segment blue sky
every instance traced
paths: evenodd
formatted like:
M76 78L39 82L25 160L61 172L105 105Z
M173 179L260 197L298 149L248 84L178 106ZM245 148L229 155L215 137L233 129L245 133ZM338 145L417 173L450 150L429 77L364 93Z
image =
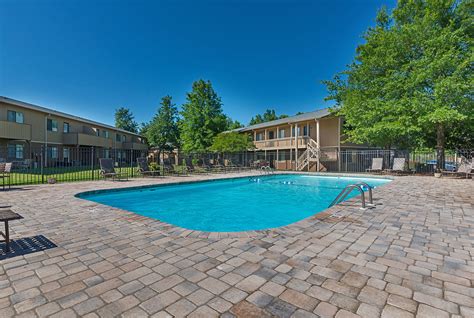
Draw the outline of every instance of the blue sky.
M356 0L313 1L269 0L136 1L104 0L95 1L55 0L1 0L0 8L0 95L18 99L107 123L113 124L113 111L120 106L130 107L138 122L148 121L154 114L162 96L170 94L178 106L183 103L193 81L201 78L211 80L217 93L221 96L226 114L246 124L252 116L272 107L279 113L290 114L330 106L323 101L327 91L320 81L331 77L353 60L356 46L363 41L361 36L368 27L373 25L376 12L383 4L392 9L396 1Z

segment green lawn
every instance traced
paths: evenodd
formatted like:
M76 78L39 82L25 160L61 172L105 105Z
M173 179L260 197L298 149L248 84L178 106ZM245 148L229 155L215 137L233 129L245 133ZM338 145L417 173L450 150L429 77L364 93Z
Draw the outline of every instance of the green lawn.
M65 168L47 168L43 169L43 175L40 169L33 169L22 171L18 171L10 173L10 181L11 185L19 185L34 184L47 183L49 178L54 178L58 182L68 182L81 181L96 180L101 178L100 173L100 169L91 170L90 168L74 168L69 167ZM130 177L135 177L139 176L136 167L126 167L122 168L116 168L117 173L125 173ZM8 182L7 178L4 182Z
M84 181L97 180L101 179L100 173L100 169L91 170L90 167L60 167L56 168L44 168L42 172L41 169L29 169L22 171L15 171L10 174L10 185L22 185L35 184L48 183L48 179L53 178L58 182L69 182ZM136 177L141 177L141 174L139 174L136 167L124 167L115 169L117 173L126 173L129 178ZM181 174L186 174L186 167L181 165L175 165L174 168ZM195 173L206 173L204 169L196 167ZM163 167L159 167L162 174L163 174ZM8 183L8 179L2 179L7 183ZM1 180L0 182L0 188L2 185Z

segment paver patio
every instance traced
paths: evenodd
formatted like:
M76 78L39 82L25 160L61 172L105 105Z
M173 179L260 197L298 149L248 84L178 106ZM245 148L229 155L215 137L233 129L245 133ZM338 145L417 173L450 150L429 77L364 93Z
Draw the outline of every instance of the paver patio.
M468 180L436 179L432 177L400 177L373 192L378 208L362 212L353 201L332 208L316 216L282 228L248 235L213 234L179 230L155 220L73 197L78 192L104 188L137 186L145 184L214 178L219 176L193 176L180 178L144 179L116 183L100 181L36 186L0 193L0 203L12 205L25 219L11 223L13 238L43 235L59 247L0 261L0 317L72 317L76 316L93 317L144 317L148 316L163 317L334 317L474 317L474 181Z

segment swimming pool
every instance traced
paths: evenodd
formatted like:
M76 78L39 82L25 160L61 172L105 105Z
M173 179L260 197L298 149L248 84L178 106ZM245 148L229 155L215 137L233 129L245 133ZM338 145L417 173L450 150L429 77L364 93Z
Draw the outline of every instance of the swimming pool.
M324 176L283 174L259 177L220 180L179 184L161 185L143 188L134 188L78 194L78 197L129 211L175 225L186 229L216 232L228 232L252 230L260 230L278 227L290 224L308 217L325 209L346 185L362 181L374 187L380 186L391 181L387 179L371 178L328 177Z

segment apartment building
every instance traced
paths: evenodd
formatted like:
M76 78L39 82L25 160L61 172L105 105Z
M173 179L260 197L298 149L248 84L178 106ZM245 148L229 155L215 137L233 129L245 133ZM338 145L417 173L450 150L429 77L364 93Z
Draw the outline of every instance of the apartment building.
M276 169L323 171L327 165L337 161L337 155L342 149L367 148L363 145L357 145L346 142L341 130L342 122L343 118L332 115L327 108L298 115L237 129L238 132L251 134L257 155L257 157L269 161Z
M21 161L31 159L38 156L39 149L47 153L46 159L55 162L69 163L72 159L72 152L78 153L79 149L87 148L101 150L102 156L110 156L113 152L117 157L125 156L125 150L140 150L145 151L148 147L145 140L142 136L108 125L40 106L0 96L0 161Z

